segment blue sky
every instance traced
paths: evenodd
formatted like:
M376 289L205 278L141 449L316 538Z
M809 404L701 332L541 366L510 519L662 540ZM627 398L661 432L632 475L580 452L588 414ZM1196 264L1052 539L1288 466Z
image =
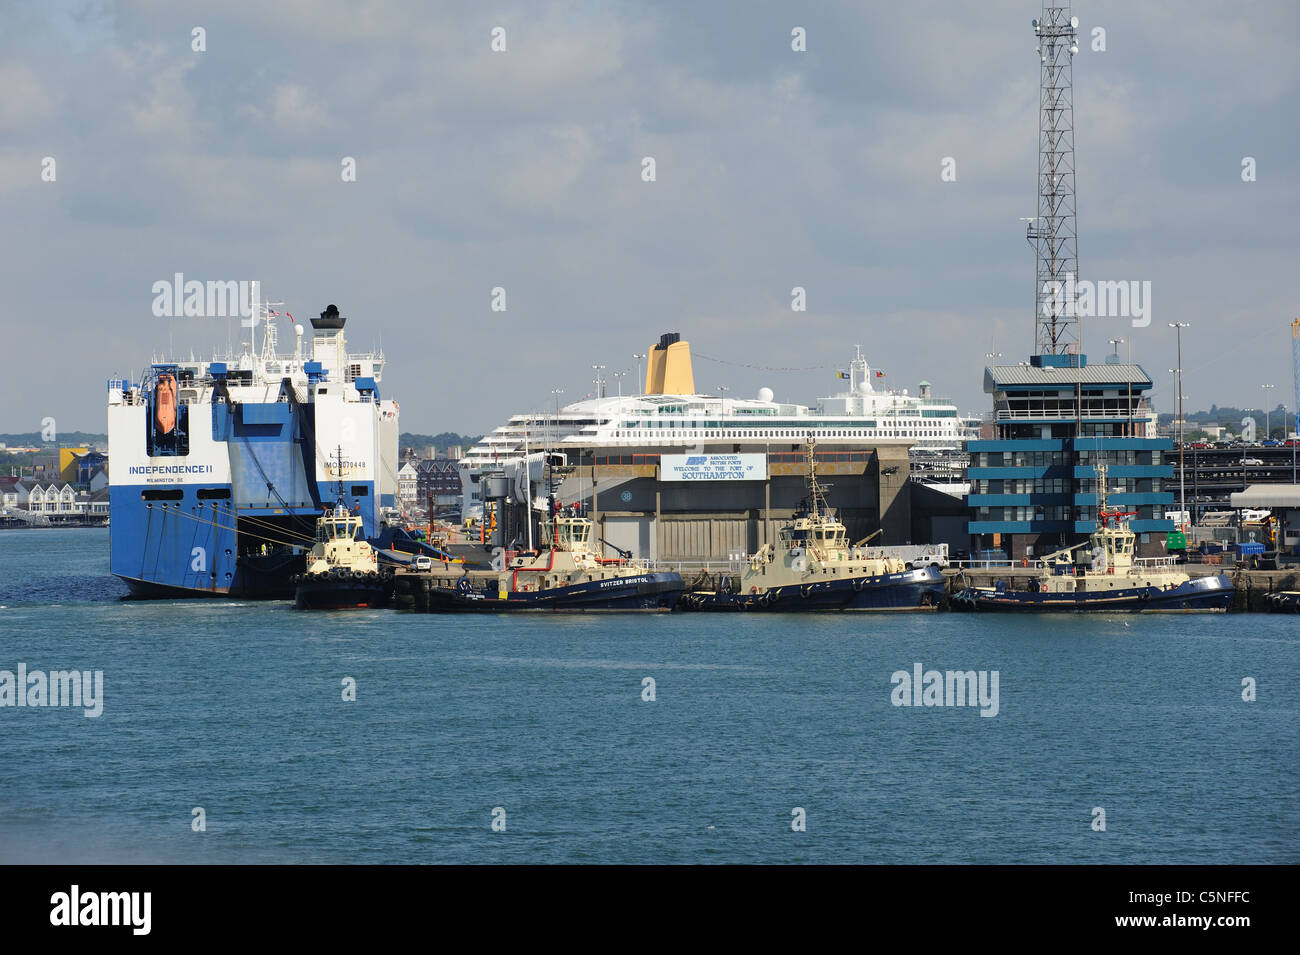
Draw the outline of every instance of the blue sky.
M224 320L155 318L151 285L178 272L200 280L258 279L299 318L337 302L357 348L381 344L390 360L383 391L400 402L405 430L481 432L515 411L548 408L555 387L570 401L590 391L593 363L636 379L632 358L665 331L680 331L700 353L777 372L696 360L697 386L747 396L766 384L782 399L813 403L858 344L898 388L926 379L968 411L981 411L984 353L1022 361L1032 349L1034 264L1020 218L1036 211L1038 65L1029 2L797 3L411 3L390 2L157 3L0 3L0 257L3 267L0 431L30 431L52 415L64 430L102 430L104 379L133 373L167 350L204 356L228 339ZM1300 313L1297 291L1299 10L1297 3L1075 3L1083 35L1105 28L1105 53L1084 44L1074 66L1081 279L1152 281L1152 325L1139 330L1116 318L1085 323L1085 349L1096 362L1123 336L1157 383L1157 405L1167 410L1174 321L1183 321L1188 405L1259 404L1263 395L1291 404L1290 317ZM807 288L808 312L791 312L790 289ZM493 287L507 289L507 312L489 310ZM507 53L490 51L493 27L506 28ZM957 181L940 181L942 157L956 158ZM793 27L807 30L807 53L790 50ZM1241 181L1242 157L1256 158L1257 182ZM657 181L640 180L642 157L656 158ZM56 158L57 181L40 181L43 157ZM341 181L342 157L356 158L357 181ZM192 28L206 30L206 53L191 50Z

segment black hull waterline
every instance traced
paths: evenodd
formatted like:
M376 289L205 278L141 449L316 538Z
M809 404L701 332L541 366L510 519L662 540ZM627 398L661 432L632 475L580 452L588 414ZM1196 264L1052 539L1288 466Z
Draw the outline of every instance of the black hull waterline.
M455 587L430 587L415 602L415 609L437 612L469 612L492 613L527 612L669 612L675 607L684 589L683 581L677 573L655 573L626 578L609 578L537 591L500 591L496 582L478 588L466 577Z
M295 608L299 609L318 610L379 608L389 606L393 591L391 578L381 575L338 575L328 574L304 574L296 578Z
M997 591L969 588L954 595L951 604L954 609L1008 612L1109 612L1114 613L1167 612L1225 612L1234 597L1234 588L1225 577L1197 578L1172 589L1145 586L1105 592L1086 592L1059 594L1025 591Z
M942 597L944 582L941 572L918 571L870 577L847 578L776 587L752 593L696 592L686 594L679 607L684 610L726 612L746 611L775 612L860 611L917 611L937 609Z

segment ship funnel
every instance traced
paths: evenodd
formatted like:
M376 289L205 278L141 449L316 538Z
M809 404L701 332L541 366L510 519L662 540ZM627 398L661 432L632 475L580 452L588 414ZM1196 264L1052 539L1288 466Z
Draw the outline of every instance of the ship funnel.
M660 336L659 342L651 347L648 354L648 364L645 394L692 395L696 393L694 382L689 343L681 340L680 333L670 332Z
M325 310L321 312L319 318L314 318L310 320L314 329L321 330L338 330L343 328L346 322L346 318L340 315L339 310L334 304L329 304Z

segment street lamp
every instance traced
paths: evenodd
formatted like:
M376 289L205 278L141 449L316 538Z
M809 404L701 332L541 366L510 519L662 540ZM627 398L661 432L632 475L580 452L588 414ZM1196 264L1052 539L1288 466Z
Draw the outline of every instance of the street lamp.
M559 427L558 423L558 419L560 407L560 400L559 396L565 393L563 389L552 389L550 392L554 399L555 405L555 413L554 417L555 427L557 433L556 437L558 438ZM548 449L553 446L551 442L551 437L548 426L547 442L548 444Z
M627 372L625 371L619 371L612 374L618 383L618 395L621 399L621 378L626 376Z
M604 397L603 384L601 373L606 366L602 364L593 364L591 367L596 374L594 380L596 400L598 408L600 399Z
M1177 367L1176 371L1177 379L1179 430L1180 493L1180 510L1185 512L1185 482L1183 438L1184 423L1183 412L1183 400L1181 378L1181 329L1190 327L1190 323L1182 322L1170 322L1167 326L1175 329L1177 338Z
M1265 390L1266 429L1265 440L1271 440L1271 409L1267 407L1269 397L1267 392L1276 386L1272 384L1261 384L1260 387Z
M647 354L635 354L632 356L637 364L636 365L638 377L638 393L644 394L641 383L641 366L640 362L646 358Z

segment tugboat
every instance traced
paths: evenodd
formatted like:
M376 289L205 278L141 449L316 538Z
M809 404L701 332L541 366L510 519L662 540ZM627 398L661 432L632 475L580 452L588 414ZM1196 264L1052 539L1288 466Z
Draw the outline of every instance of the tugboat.
M376 550L365 540L363 521L360 515L349 512L345 504L340 500L317 521L315 543L307 556L307 571L291 578L295 589L295 606L299 609L342 609L383 607L389 603L393 585L393 571L380 565Z
M420 610L490 612L537 611L672 611L685 587L679 573L653 571L639 561L600 558L591 548L592 522L580 514L579 507L561 508L552 501L541 524L542 536L549 546L529 553L501 552L498 570L475 570L435 564L431 572L402 573L398 579L399 604Z
M994 587L969 587L952 596L953 609L1009 611L1224 612L1233 598L1234 588L1229 576L1222 574L1193 578L1176 568L1176 557L1134 559L1135 534L1127 521L1134 513L1107 509L1105 465L1096 467L1099 503L1097 528L1086 542L1048 554L1040 560L1041 573L1029 580L1027 591L1010 590L1002 580ZM1078 560L1071 559L1074 552L1086 547Z
M693 589L681 599L682 609L723 611L916 610L937 608L945 586L941 570L933 566L910 570L902 559L872 553L864 547L871 537L849 544L846 529L825 502L825 492L816 475L815 442L808 443L809 494L807 507L781 528L776 545L768 544L751 557L742 574L709 579L713 589Z

